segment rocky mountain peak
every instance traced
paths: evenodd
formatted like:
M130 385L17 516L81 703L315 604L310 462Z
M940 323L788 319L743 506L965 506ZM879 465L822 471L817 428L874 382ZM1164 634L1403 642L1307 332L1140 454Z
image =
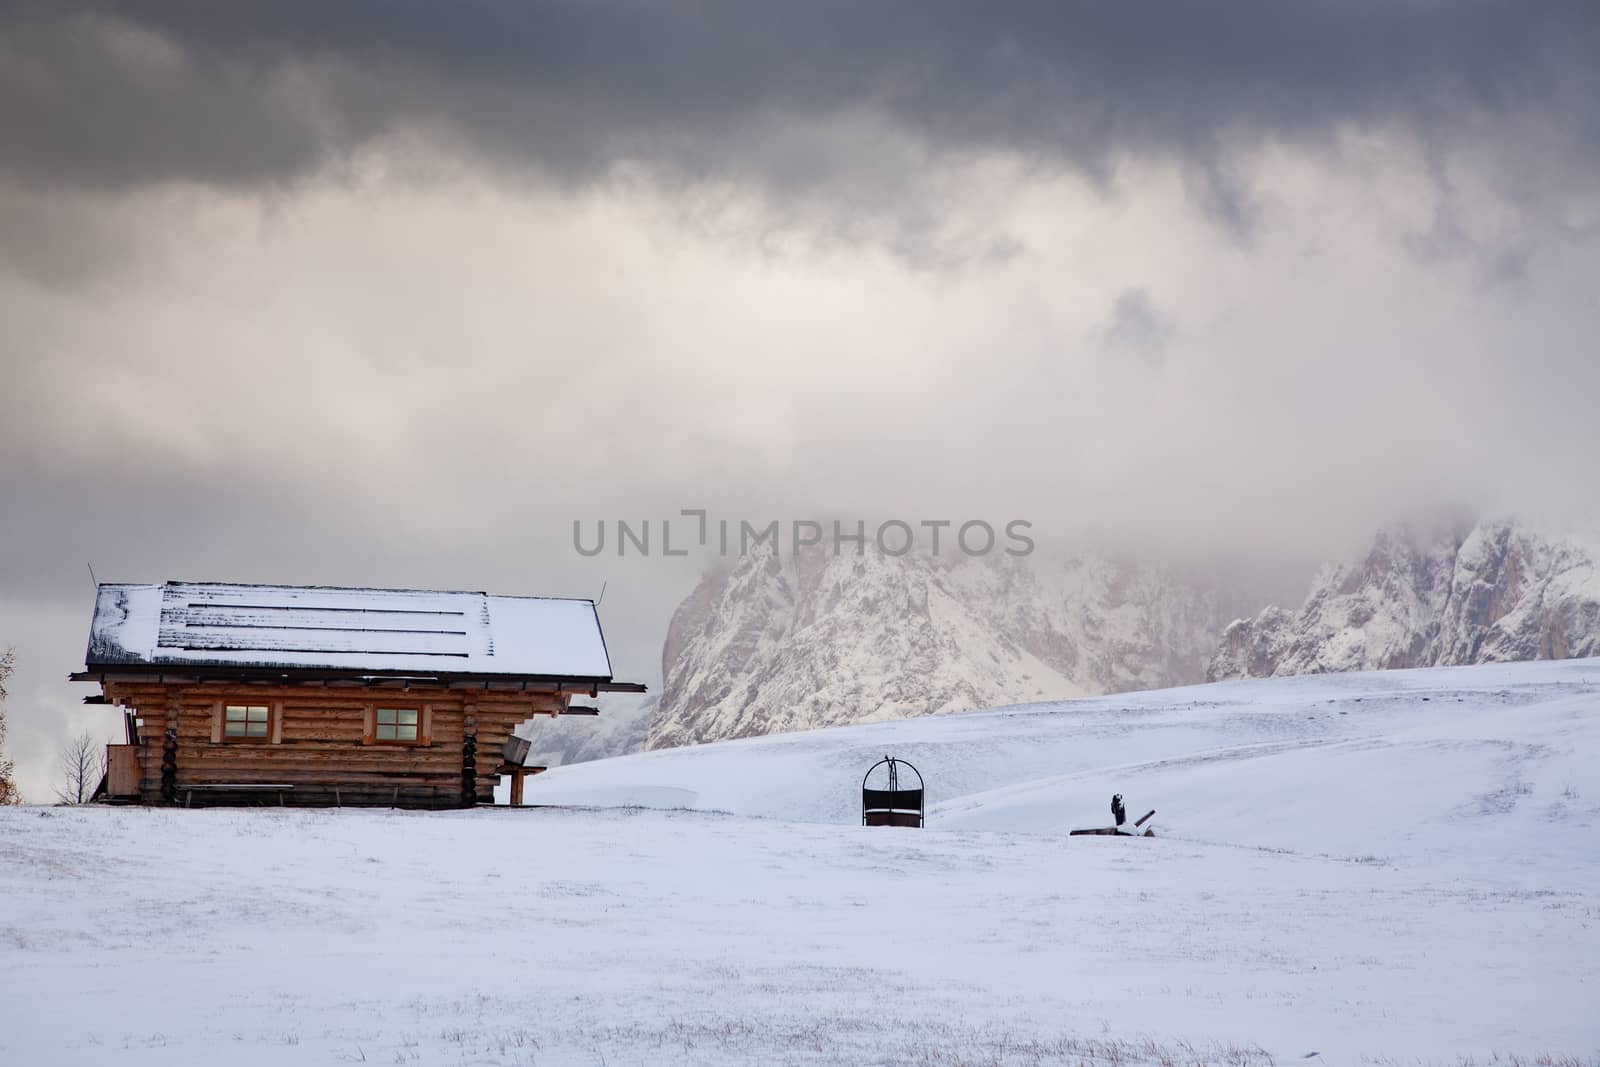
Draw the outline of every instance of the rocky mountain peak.
M1600 654L1600 573L1590 552L1574 540L1545 536L1504 518L1426 540L1405 529L1381 533L1361 562L1323 570L1296 612L1274 607L1228 625L1208 670L1209 680L1358 670L1437 666Z
M1119 562L1094 554L962 557L836 553L820 547L795 555L763 549L705 576L672 618L663 653L664 685L644 742L652 749L727 738L1233 678L1600 655L1600 570L1591 551L1569 539L1546 536L1503 519L1427 536L1402 527L1379 533L1359 560L1321 569L1299 608L1269 607L1229 624L1230 610L1254 610L1260 601L1239 603L1218 583L1198 582L1157 567Z
M1124 565L1090 554L1047 560L1034 557L836 554L821 548L794 555L761 551L706 576L675 614L664 648L662 696L650 728L651 747L1199 681L1224 617L1210 593L1156 569Z

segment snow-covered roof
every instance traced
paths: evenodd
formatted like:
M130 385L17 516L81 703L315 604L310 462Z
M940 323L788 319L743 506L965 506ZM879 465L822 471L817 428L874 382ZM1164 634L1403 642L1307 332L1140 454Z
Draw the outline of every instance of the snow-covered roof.
M470 592L169 582L162 584L100 584L86 659L88 671L156 667L261 668L403 675L474 675L610 681L612 670L594 604L591 600L501 596Z

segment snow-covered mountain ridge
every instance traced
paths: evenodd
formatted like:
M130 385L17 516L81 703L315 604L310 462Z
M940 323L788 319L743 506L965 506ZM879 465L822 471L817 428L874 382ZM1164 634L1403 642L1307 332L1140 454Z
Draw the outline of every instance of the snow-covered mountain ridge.
M647 748L948 712L1003 704L1150 689L1212 680L1600 655L1600 570L1591 551L1575 540L1546 536L1510 521L1496 521L1428 541L1403 530L1380 534L1360 563L1322 568L1301 609L1270 608L1230 623L1234 612L1260 607L1234 592L1152 566L1121 564L1095 555L957 558L844 554L752 555L705 577L674 615L663 651L663 691L649 726Z
M1581 657L1600 655L1600 570L1586 547L1571 539L1547 537L1509 521L1496 521L1426 542L1404 530L1380 535L1366 557L1358 563L1325 569L1316 579L1304 604L1296 612L1273 606L1228 626L1207 672L1210 680Z
M943 558L931 556L839 555L818 551L795 556L768 553L744 557L732 569L707 575L672 619L663 654L664 690L649 731L650 748L1016 703L1199 682L1227 615L1210 592L1154 568L1125 566L1092 555L1045 561L1016 557Z

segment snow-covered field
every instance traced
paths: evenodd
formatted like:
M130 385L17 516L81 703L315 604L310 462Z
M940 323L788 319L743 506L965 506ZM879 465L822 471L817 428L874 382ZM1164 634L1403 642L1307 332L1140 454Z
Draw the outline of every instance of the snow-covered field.
M17 809L0 812L0 1064L419 1063L423 1064L892 1063L930 1064L1375 1062L1600 1063L1600 660L1234 683L857 727L651 753L560 769L528 782L529 803L582 806L452 813ZM928 830L859 828L859 775L885 752L913 760L929 780ZM1105 824L1111 792L1124 792L1132 815L1157 807L1156 839L1066 838L1068 827Z

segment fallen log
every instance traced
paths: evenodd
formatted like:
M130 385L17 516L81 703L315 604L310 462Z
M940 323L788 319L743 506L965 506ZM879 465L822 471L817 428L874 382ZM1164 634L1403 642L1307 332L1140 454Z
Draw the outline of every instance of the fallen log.
M1140 837L1155 837L1153 830L1148 829L1141 833L1135 833L1112 826L1108 827L1074 829L1069 831L1069 836L1117 836Z

